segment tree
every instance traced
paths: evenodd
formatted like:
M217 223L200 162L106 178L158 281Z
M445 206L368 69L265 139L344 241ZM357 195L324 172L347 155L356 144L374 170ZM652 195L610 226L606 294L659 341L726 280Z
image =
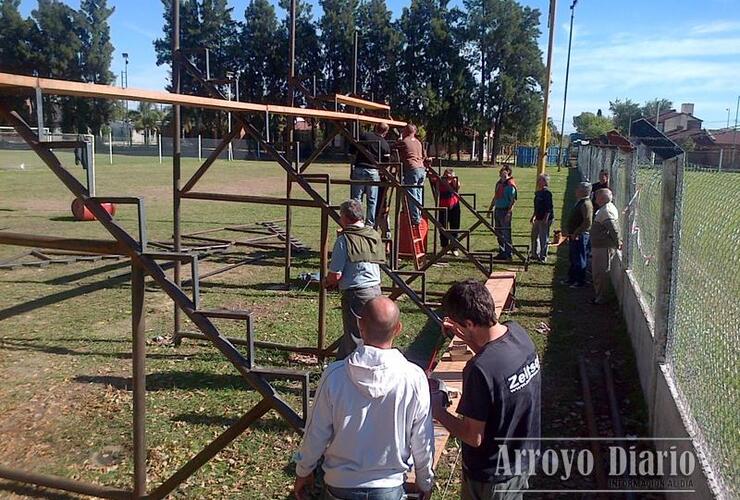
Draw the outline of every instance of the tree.
M647 118L651 118L654 120L659 109L661 113L667 111L671 109L673 105L672 101L665 98L656 98L645 102L641 109L641 113L643 117Z
M274 7L266 0L251 0L245 11L245 19L240 38L241 55L240 60L246 76L241 81L245 100L273 102L277 102L283 96L283 92L287 78L287 66L276 64L276 61L287 61L287 54L280 55L285 47L280 41L278 31L278 23Z
M358 93L379 101L389 102L394 97L393 93L398 84L398 54L402 46L402 36L395 28L391 20L392 14L386 4L385 0L370 0L360 5L358 16L359 43L358 68Z
M81 33L82 37L81 64L82 78L84 82L103 84L111 84L115 78L110 70L112 56L114 49L110 39L110 30L108 19L116 9L107 7L107 0L82 0L80 7L81 20L83 27ZM96 99L76 98L74 103L76 110L76 128L78 132L85 132L89 131L94 134L99 134L102 126L110 121L113 111L113 101L102 99Z
M140 102L136 111L129 111L129 119L137 131L144 131L144 136L145 144L149 144L150 139L152 132L157 133L160 129L165 115L159 111L153 103L145 102Z
M29 39L33 23L29 20L22 17L19 10L20 0L0 0L0 71L19 74L32 74L32 67L33 51Z
M481 133L481 144L478 160L482 160L482 142L487 129L494 128L493 151L497 150L502 136L517 117L536 115L536 108L541 98L541 82L544 77L544 67L542 63L542 54L538 46L540 11L522 6L513 0L464 0L468 13L468 28L472 56L477 65L480 83L477 99L479 106L478 126Z
M19 10L20 0L0 0L0 71L10 73L31 75L33 71L33 52L30 41L30 36L33 23L29 20L22 17ZM11 106L19 112L25 108L23 97L9 97ZM36 122L35 116L31 117L30 109L26 117L32 123Z
M228 0L180 0L180 48L182 56L193 64L205 75L206 71L205 52L208 48L210 73L211 80L224 81L228 73L237 70L236 55L240 49L237 45L238 35L238 25L232 18L232 8L228 7ZM226 129L225 113L201 109L186 108L182 109L182 122L184 131L193 136L204 130L211 133L215 137L222 135ZM172 64L172 32L171 17L172 5L171 0L163 0L164 36L154 41L157 65ZM208 89L182 68L180 83L180 92L195 95L208 95ZM175 91L170 83L168 90Z
M614 127L623 135L628 136L631 126L631 122L642 116L640 107L638 103L634 102L627 98L623 101L617 99L614 101L610 101L609 108L612 114L612 119L614 123Z
M319 2L324 12L319 24L321 32L320 39L323 46L326 83L325 89L327 93L345 93L350 91L351 87L354 38L356 23L356 16L358 5L358 0L320 0Z
M581 114L573 118L573 124L576 128L578 132L583 134L588 138L593 138L604 134L614 128L614 124L610 118L602 116L598 116L590 112L582 112Z
M296 36L295 59L295 75L306 86L307 90L312 91L313 79L316 76L317 88L321 85L323 78L323 61L321 44L312 12L312 6L307 0L296 0ZM290 20L290 0L279 0L279 5L288 12L280 25L280 32L281 46L276 57L277 62L276 66L278 74L287 79L288 71ZM297 102L302 103L306 101L297 93Z
M31 12L35 23L31 30L30 38L34 56L32 64L39 76L78 81L82 80L82 41L84 30L84 19L79 12L56 0L39 0L37 8ZM44 96L44 120L47 127L59 122L63 131L78 131L79 117L75 105L76 101L73 97Z

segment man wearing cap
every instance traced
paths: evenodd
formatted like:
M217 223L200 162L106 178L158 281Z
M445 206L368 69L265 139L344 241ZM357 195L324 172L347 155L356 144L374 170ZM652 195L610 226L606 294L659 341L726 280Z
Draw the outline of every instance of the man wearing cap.
M343 328L344 332L337 351L337 359L341 360L348 356L361 342L357 317L366 303L373 298L381 295L379 263L385 263L385 251L379 233L371 227L364 224L364 212L362 204L356 200L350 199L340 204L340 213L342 229L334 245L326 281L327 288L339 287L341 294Z

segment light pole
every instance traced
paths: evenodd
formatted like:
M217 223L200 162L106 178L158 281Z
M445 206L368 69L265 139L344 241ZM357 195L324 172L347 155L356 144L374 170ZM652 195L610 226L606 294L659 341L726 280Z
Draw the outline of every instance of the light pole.
M738 114L740 111L740 95L738 95L736 109L735 121L734 125L733 136L733 143L732 160L731 164L733 169L735 167L735 163L736 149L738 129Z
M571 55L572 40L574 19L574 9L578 1L579 0L574 0L570 7L571 12L569 36L567 60L564 95L563 109L560 133L561 135L559 144L558 159L558 171L560 171L562 162L562 153L564 134L564 125L566 114L567 96L569 77L569 70Z
M124 66L125 68L122 77L122 86L125 90L128 86L128 70L129 54L123 51L122 56L124 59ZM128 101L127 98L124 102L125 110L125 121L128 125L129 139L129 146L133 145L132 144L132 132L131 127L129 122L128 111Z
M545 79L543 111L540 142L540 156L537 171L538 175L544 173L547 159L547 148L548 110L553 49L555 25L555 15L557 0L550 0L550 8L548 21L549 31L548 51Z
M726 108L727 114L727 119L726 128L729 129L730 117L730 107Z

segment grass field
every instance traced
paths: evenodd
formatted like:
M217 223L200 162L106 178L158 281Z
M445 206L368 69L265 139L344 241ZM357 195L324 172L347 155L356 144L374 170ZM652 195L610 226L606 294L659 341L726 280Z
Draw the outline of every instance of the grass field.
M0 273L0 464L124 487L131 481L130 303L129 264L124 262L82 263L43 269L25 268ZM577 366L579 353L594 361L592 374L597 383L603 355L611 353L626 432L644 436L646 416L631 352L617 306L597 309L590 305L591 290L572 290L556 285L568 262L562 247L551 264L534 266L518 275L517 294L519 310L508 318L518 320L532 335L543 361L543 434L551 436L586 436ZM150 341L147 350L147 389L148 477L154 487L259 400L213 347L187 340L177 349ZM287 498L294 475L290 459L300 439L271 411L176 491L176 498ZM290 291L282 290L283 256L275 252L259 262L202 282L203 307L249 308L254 314L258 339L310 345L316 342L317 292L296 282ZM72 221L69 208L72 197L32 153L0 152L0 230L81 237L110 238L98 223ZM116 157L112 167L98 157L98 195L136 195L145 198L150 239L171 238L171 169L154 158ZM198 190L281 196L285 190L284 172L270 162L217 162L198 186ZM183 200L183 231L283 218L284 207ZM398 345L426 353L439 334L426 324L426 317L407 301L400 302L405 330ZM154 284L148 284L146 302L147 337L151 339L172 333L172 303ZM514 217L514 243L527 244L535 173L531 168L515 171L520 187L519 204ZM476 192L480 205L489 201L496 173L493 169L459 169L464 192ZM430 289L443 290L458 278L483 278L471 264L452 262L429 272ZM319 219L316 209L294 209L295 235L313 249L318 249ZM453 439L439 469L438 499L449 482L446 498L457 498L459 467L452 469L459 445ZM572 203L567 188L577 182L577 172L552 173L558 228L563 205ZM338 296L331 293L328 317L329 339L337 338L342 330ZM0 481L0 497L38 497L40 491ZM261 365L293 366L284 353L259 349L257 359ZM296 259L293 273L318 270L316 252ZM137 218L133 208L123 206L116 218L133 233ZM288 402L299 408L299 394L290 383L275 383ZM244 255L229 253L201 265L201 273ZM473 248L491 251L495 240L489 235L475 235ZM315 170L346 178L346 165L317 165ZM0 246L0 262L24 250ZM196 160L183 160L184 180L197 168ZM218 323L227 334L240 335L237 325ZM604 391L596 391L595 402L603 411L606 401ZM337 188L331 198L334 203L347 195ZM608 417L598 423L608 436ZM472 215L463 215L463 227L472 224ZM322 367L309 366L317 378ZM524 271L514 263L506 268ZM81 178L81 168L70 167Z

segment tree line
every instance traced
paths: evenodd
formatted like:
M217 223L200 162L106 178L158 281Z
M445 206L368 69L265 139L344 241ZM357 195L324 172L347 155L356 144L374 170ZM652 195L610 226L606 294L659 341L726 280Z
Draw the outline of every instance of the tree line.
M657 98L646 101L642 106L628 98L623 101L619 98L609 102L609 110L612 116L604 116L600 109L596 114L589 112L585 112L573 117L573 125L579 133L584 134L587 138L597 137L615 129L625 136L629 135L631 123L640 118L655 119L657 113L670 110L673 105L672 101L664 98Z
M385 0L318 0L324 13L317 19L308 0L298 0L296 20L296 75L311 92L316 81L317 94L352 93L354 32L359 36L357 94L391 105L395 116L421 124L430 143L447 145L451 149L470 142L475 130L480 141L488 130L493 131L495 146L505 142L536 140L542 109L543 62L537 42L540 32L540 11L509 0L464 0L462 9L450 6L448 0L412 0L395 21ZM216 82L239 76L239 98L244 101L280 103L288 101L288 52L290 0L278 0L277 6L267 0L250 0L240 21L226 0L180 0L180 43L183 55L204 71L206 48L209 55L210 77ZM78 11L57 0L40 0L27 20L18 11L19 0L0 0L0 71L107 84L113 83L108 19L113 11L104 0L82 0ZM55 99L55 105L46 108L50 120L66 131L96 131L112 117L113 105L68 97ZM184 133L222 136L227 126L225 113L195 109L183 109ZM164 8L163 36L154 42L158 65L171 64L171 0L161 0ZM180 90L184 93L206 95L205 88L183 71Z
M19 10L20 0L0 0L0 71L21 74L103 84L112 84L114 80L110 67L114 48L111 43L108 19L115 9L107 6L107 0L81 0L78 11L57 0L38 0L37 6L28 18L23 18ZM46 124L57 123L62 130L68 132L88 132L99 133L102 126L109 122L113 113L113 103L107 100L52 96L45 96L44 119ZM32 116L30 102L17 102L17 108L24 109Z

